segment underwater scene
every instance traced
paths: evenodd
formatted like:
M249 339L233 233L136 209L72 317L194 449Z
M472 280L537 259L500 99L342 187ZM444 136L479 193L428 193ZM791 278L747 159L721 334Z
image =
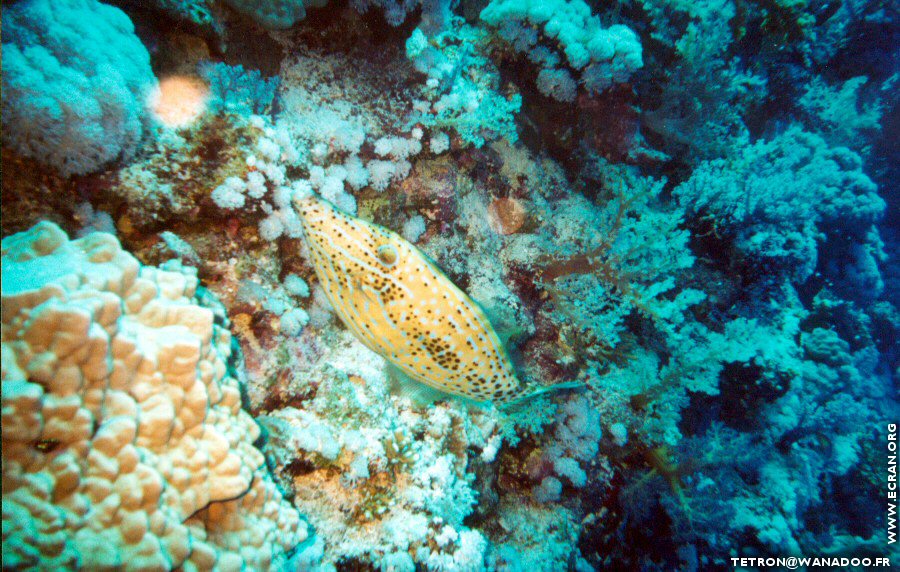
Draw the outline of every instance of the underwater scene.
M17 0L2 7L2 570L506 572L832 570L887 570L900 565L897 523L900 360L900 5L881 0Z

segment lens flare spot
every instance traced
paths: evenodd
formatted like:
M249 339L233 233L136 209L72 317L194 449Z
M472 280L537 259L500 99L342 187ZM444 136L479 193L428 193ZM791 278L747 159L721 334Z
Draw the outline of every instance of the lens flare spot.
M164 125L171 128L179 128L188 126L196 120L205 111L209 98L209 87L201 78L193 76L177 75L163 78L151 94L149 100L149 106L157 120Z

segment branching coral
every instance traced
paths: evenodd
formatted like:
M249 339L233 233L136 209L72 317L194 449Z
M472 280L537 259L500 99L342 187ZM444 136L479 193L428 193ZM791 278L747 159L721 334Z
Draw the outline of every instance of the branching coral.
M681 212L668 212L659 206L658 197L664 182L636 177L625 170L606 169L613 196L600 208L591 204L583 197L573 196L547 204L548 231L542 249L547 254L538 261L540 279L556 301L558 319L566 321L602 348L614 348L619 342L624 318L635 310L665 328L678 323L685 308L702 300L703 293L685 288L673 296L677 274L692 265L694 260L687 247L687 233L679 228Z
M843 147L829 147L820 136L793 125L778 137L737 148L728 158L705 162L675 191L682 205L694 216L709 216L720 233L732 238L739 251L798 282L806 281L820 263L824 267L849 259L852 265L875 268L875 272L857 273L859 287L870 295L877 295L883 287L876 264L866 264L866 259L879 258L879 239L873 226L885 210L885 202L877 193L877 186L862 170L862 160L855 152ZM823 261L819 261L819 249L825 240L829 246ZM872 248L855 248L854 245L870 245ZM839 267L832 275L839 278L841 271Z
M840 87L827 85L821 78L813 78L797 103L810 115L809 122L816 125L823 130L824 137L833 146L845 146L860 152L865 150L868 137L879 131L881 118L883 110L880 101L872 96L866 97L866 92L863 88L868 82L868 78L863 75L846 80Z
M766 94L766 77L747 69L747 65L732 53L736 33L729 24L739 12L733 0L717 0L709 2L684 2L680 0L643 0L642 4L650 17L654 38L664 43L673 54L675 60L657 68L662 93L645 104L644 119L647 128L663 137L665 150L673 155L686 149L689 155L702 158L716 157L726 152L736 139L746 136L747 129L743 115L748 108L762 100Z
M212 63L208 62L201 65L200 71L210 85L212 99L210 103L210 110L216 112L228 111L232 113L248 115L253 114L261 115L271 113L280 81L278 76L263 78L258 70L245 70L242 65L230 66L222 62Z
M678 455L696 460L690 477L684 480L684 505L677 507L666 501L667 510L680 520L685 506L691 507L690 520L678 534L708 542L720 553L745 544L748 531L766 551L804 552L814 540L805 533L811 519L837 537L847 527L864 536L877 534L877 523L868 517L851 519L847 513L837 518L830 510L819 510L823 503L846 502L827 495L827 491L848 486L861 500L876 490L861 479L863 447L872 439L872 431L897 415L897 404L884 396L890 385L889 377L874 370L876 362L872 346L865 346L856 351L834 331L817 328L802 332L799 325L804 316L796 300L781 300L796 316L780 326L760 320L737 320L728 338L742 340L742 347L731 359L757 365L761 379L754 382L756 389L766 386L765 377L781 378L782 389L773 399L763 400L754 414L755 433L737 431L741 421L738 415L723 415L701 433L682 442ZM722 530L721 519L709 516L729 514L727 530Z
M428 75L424 93L428 100L416 102L417 120L430 127L455 130L464 142L479 147L489 139L504 138L514 143L517 139L514 117L521 107L521 98L517 93L507 96L498 92L500 80L498 71L485 55L486 35L482 30L468 25L460 18L452 18L445 28L427 36L420 27L416 29L406 43L407 56L420 72Z

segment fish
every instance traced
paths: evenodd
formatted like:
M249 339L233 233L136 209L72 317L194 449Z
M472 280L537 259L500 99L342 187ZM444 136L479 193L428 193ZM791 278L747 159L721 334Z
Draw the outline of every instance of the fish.
M524 398L572 384L537 387L520 381L505 347L480 306L449 279L428 256L398 234L385 227L348 215L321 197L312 194L295 198L293 203L302 224L301 234L320 285L343 323L363 344L395 365L412 379L443 392L480 402L511 404Z

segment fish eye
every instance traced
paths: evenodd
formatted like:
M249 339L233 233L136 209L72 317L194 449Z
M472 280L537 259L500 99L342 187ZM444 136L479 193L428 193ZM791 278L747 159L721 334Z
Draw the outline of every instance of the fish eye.
M384 244L379 246L376 252L378 258L381 263L390 268L397 262L398 256L396 248L389 244Z

